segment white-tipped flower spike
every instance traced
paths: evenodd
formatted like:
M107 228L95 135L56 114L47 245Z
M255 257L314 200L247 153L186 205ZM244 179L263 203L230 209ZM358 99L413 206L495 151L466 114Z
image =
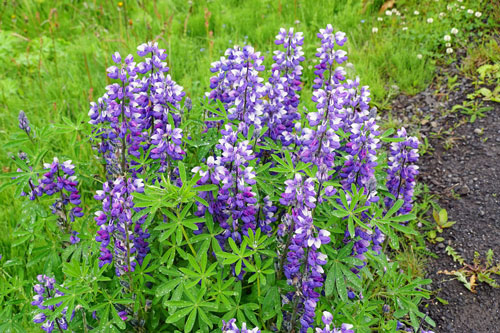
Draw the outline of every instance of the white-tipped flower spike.
M451 41L451 36L449 35L445 35L444 37L444 41L448 42Z
M447 54L452 54L454 52L452 48L447 48L446 51Z
M419 15L420 14L419 11L415 10L414 13L414 15Z
M408 27L403 27L402 29L403 31L407 31L408 29Z
M392 11L390 10L386 10L385 13L386 16L392 16Z
M433 24L433 18L428 18L427 21L427 23L431 24L432 22Z
M382 17L378 17L377 20L379 21L383 21L383 18Z
M451 29L451 34L457 35L456 34L458 33L458 29L454 28Z
M467 12L468 14L472 14L475 12L471 9L468 9Z
M478 18L482 16L482 13L480 12L476 12L475 15L477 18Z
M378 33L378 28L377 27L373 27L372 29L372 33Z
M417 59L422 59L423 58L422 54L417 54Z

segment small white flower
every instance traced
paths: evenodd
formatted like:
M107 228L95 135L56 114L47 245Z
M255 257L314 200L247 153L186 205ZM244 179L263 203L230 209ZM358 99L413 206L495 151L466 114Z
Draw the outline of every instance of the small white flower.
M295 20L295 22L293 22L297 25L301 23L300 22L299 20Z
M454 52L452 48L447 48L446 51L447 54L452 54Z
M415 10L414 13L414 15L419 15L420 14L419 11Z
M452 28L451 30L451 34L457 35L456 34L458 33L458 29L456 28Z
M403 27L402 29L403 31L407 31L408 29L408 27Z
M480 12L476 12L475 15L477 18L478 18L482 16L482 13Z
M451 43L447 43L444 45L448 48L451 47Z
M439 12L439 17L442 18L443 18L447 15L443 12L441 12L440 14Z
M452 5L447 5L447 7L446 7L448 11L452 11L453 7Z
M461 2L460 3L464 1L462 0L457 0L457 2Z
M433 24L433 18L428 18L427 21L427 23L431 24L432 22Z
M385 13L386 16L391 16L392 15L392 11L390 10L386 10Z
M354 65L352 63L348 62L346 65L347 68L352 69L354 68Z
M417 54L417 59L422 59L423 58L422 54Z
M467 12L468 14L472 14L475 12L471 9L468 9Z
M449 35L445 35L444 37L444 41L449 42L447 41L451 41L451 36Z
M381 17L377 17L378 22L379 21L383 21L383 18Z
M464 6L460 6L461 11L462 10L465 10L467 8Z
M378 28L377 27L373 27L372 29L372 33L378 33Z

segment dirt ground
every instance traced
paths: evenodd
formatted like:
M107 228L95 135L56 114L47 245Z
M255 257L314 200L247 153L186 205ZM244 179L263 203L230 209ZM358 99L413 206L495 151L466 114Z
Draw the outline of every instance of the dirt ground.
M466 78L453 66L438 69L440 77L459 75L458 86L451 90L446 84L438 84L439 79L425 91L413 97L399 96L393 103L393 111L403 124L412 123L428 138L433 151L421 157L419 181L428 185L431 192L439 197L438 204L447 210L450 221L456 221L455 225L445 230L440 236L444 237L444 242L436 244L428 244L430 250L439 256L428 261L427 276L433 280L431 287L436 296L447 301L447 305L442 304L435 297L423 304L422 308L436 323L435 333L453 332L482 333L500 332L500 289L494 289L483 283L479 283L476 294L471 292L453 276L437 273L437 271L458 269L460 265L444 252L445 247L449 245L459 253L468 263L472 263L475 251L479 252L484 259L487 249L492 249L498 262L500 258L500 103L485 102L484 105L494 107L484 118L479 118L473 123L468 122L468 117L456 112L449 112L453 105L461 104L474 89L472 81ZM447 132L457 124L461 126Z

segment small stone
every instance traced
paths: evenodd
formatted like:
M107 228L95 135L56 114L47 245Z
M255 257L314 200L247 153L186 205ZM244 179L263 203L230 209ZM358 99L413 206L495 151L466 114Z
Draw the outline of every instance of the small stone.
M469 187L466 185L461 186L458 190L458 193L461 195L467 195L470 191Z

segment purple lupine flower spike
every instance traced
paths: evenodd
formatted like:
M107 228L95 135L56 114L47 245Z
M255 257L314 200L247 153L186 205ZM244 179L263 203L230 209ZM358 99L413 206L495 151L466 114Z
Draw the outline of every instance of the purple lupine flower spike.
M19 121L19 128L26 132L28 135L29 137L31 129L29 125L29 121L24 111L22 109L19 113L18 119Z
M264 111L264 107L262 99L266 94L266 90L263 83L264 79L259 76L259 72L264 71L263 58L259 52L255 52L251 46L247 45L242 48L237 47L226 50L225 57L221 57L220 61L212 63L211 73L217 74L210 79L210 85L211 91L205 95L211 101L220 100L224 105L230 120L238 120L242 122L242 131L246 136L246 132L252 124L258 131L262 126L261 121ZM215 122L207 118L207 127L215 127Z
M65 295L55 287L56 282L54 278L49 277L45 275L38 275L37 279L39 283L33 287L35 294L31 303L31 305L36 306L41 310L49 310L53 311L61 305L61 302L54 305L46 306L42 305L44 301ZM48 320L46 314L42 312L37 313L33 318L33 322L36 324L42 324L41 329L49 333L55 330L68 330L68 324L65 317L68 308L64 308L61 312L61 316L56 318L54 321Z
M320 245L330 243L329 231L323 230L317 230L313 223L312 211L316 206L316 192L314 188L314 181L310 178L303 180L301 174L296 174L293 180L286 180L287 187L280 200L281 204L293 207L290 214L284 216L285 225L279 229L289 229L291 239L286 254L286 262L283 266L285 275L289 284L301 291L292 297L299 297L298 304L304 304L300 319L300 332L305 333L314 321L316 306L320 296L318 289L322 287L324 279L324 271L322 266L326 264L327 256L319 251ZM287 325L295 325L296 323L291 322Z
M32 200L45 194L51 196L56 194L58 196L51 207L52 213L58 217L58 223L62 229L69 231L69 222L74 222L75 218L83 216L83 210L81 206L81 197L77 189L78 183L77 178L74 171L75 167L70 160L60 163L58 158L55 157L52 163L45 163L43 168L47 171L39 181L40 185L33 190L34 194L29 197ZM73 207L69 207L70 203Z
M293 141L292 133L294 129L294 122L300 118L300 114L297 110L300 97L298 93L301 89L301 83L302 67L300 64L304 59L302 48L304 38L301 32L294 33L293 27L287 31L282 28L276 38L275 45L283 45L285 51L279 50L275 51L273 58L275 62L271 67L272 74L266 86L269 100L265 107L265 111L261 120L269 126L268 136L274 140L281 140L284 145L290 145Z
M145 222L146 215L139 219L134 223L132 220L132 214L139 211L134 209L133 192L143 193L144 189L144 185L142 179L136 179L128 178L126 181L121 175L113 182L106 182L103 187L103 191L98 191L95 197L102 201L103 211L96 212L95 220L100 228L97 233L96 240L101 243L100 267L115 260L115 267L116 273L119 277L129 271L133 271L137 263L141 266L143 258L147 255L149 249L148 244L146 240L149 236L147 230L143 230L142 225ZM111 240L113 240L114 256L110 250Z
M415 137L409 137L404 127L400 129L395 137L404 139L404 141L392 143L390 149L390 155L388 163L388 175L386 184L389 191L395 198L404 200L403 206L398 210L397 214L407 214L411 212L412 208L413 192L415 185L415 178L418 173L418 167L416 163L419 157L418 152L419 140ZM395 201L386 196L385 201L387 209L391 208Z

